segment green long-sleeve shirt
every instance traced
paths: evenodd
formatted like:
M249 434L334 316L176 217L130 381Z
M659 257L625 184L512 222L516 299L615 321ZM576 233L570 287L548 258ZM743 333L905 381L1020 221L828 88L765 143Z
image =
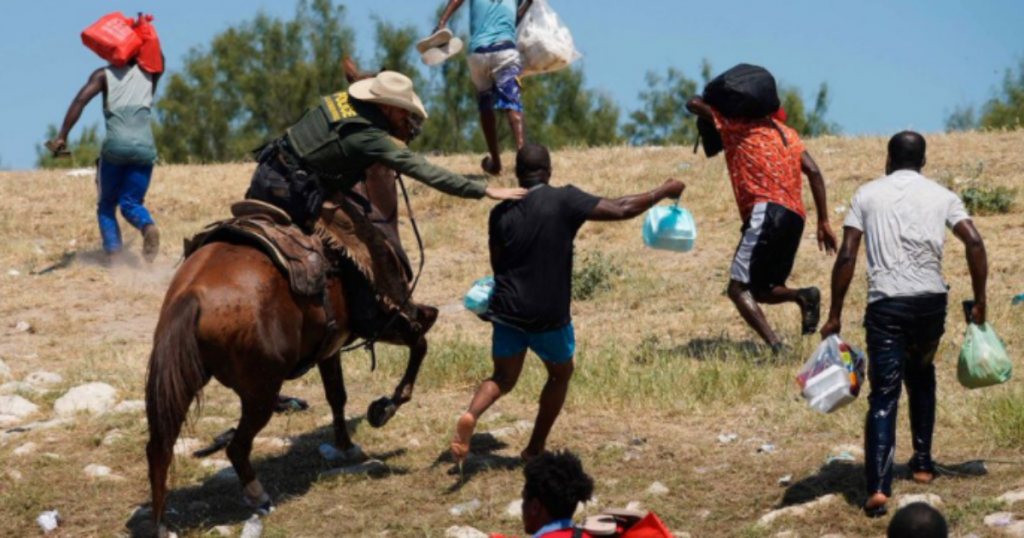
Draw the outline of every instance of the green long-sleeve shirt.
M402 142L387 133L387 120L376 105L349 99L346 93L323 97L321 106L309 110L297 124L287 131L289 144L302 163L322 175L326 186L330 192L347 192L366 178L366 170L373 165L379 163L447 194L466 198L481 199L485 194L486 184L465 177L430 163L422 156L413 152Z

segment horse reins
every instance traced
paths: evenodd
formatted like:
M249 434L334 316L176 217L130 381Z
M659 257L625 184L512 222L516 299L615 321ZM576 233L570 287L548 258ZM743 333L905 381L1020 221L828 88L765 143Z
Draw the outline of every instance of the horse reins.
M362 342L344 347L337 352L341 354L360 349L366 349L370 351L371 357L371 372L375 371L377 362L376 358L375 345L381 337L394 323L409 304L412 296L416 289L425 264L425 251L421 235L412 209L410 199L402 175L396 172L396 178L401 190L409 216L410 221L417 243L420 255L419 266L406 296L401 306L392 313L387 323L376 334ZM394 215L397 219L397 207Z

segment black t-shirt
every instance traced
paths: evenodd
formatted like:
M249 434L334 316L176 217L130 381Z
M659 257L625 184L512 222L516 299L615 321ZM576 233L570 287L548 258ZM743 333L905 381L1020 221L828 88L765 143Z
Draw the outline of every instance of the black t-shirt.
M601 199L572 186L554 187L544 185L533 188L523 200L502 202L492 210L489 223L489 234L496 285L490 303L489 314L497 320L532 333L545 332L562 328L571 322L570 307L572 283L573 243L577 233Z

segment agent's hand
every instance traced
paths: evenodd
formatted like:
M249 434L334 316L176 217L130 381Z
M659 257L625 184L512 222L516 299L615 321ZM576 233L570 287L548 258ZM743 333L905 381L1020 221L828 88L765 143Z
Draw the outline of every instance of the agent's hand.
M685 184L678 180L674 179L668 179L662 186L663 192L667 198L676 199L680 199L686 187Z
M836 254L838 242L836 237L827 221L820 221L818 224L817 239L819 250L824 251L830 255Z
M45 145L51 152L54 157L57 157L63 153L67 153L67 147L66 140L62 138L58 138L54 140L48 141Z
M509 188L487 187L485 191L485 196L490 199L499 201L506 200L517 200L525 197L528 192L527 189L519 188Z
M979 325L983 325L986 321L986 306L985 302L980 302L976 301L972 308L971 313L972 318L969 322Z
M840 333L842 328L842 324L839 319L835 319L830 317L826 323L823 326L820 331L823 340L828 338L829 336Z

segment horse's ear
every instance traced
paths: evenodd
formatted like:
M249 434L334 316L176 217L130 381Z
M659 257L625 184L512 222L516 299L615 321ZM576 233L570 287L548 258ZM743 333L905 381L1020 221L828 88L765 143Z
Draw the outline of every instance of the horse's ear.
M343 71L346 79L350 84L366 77L362 77L357 65L355 62L350 56L346 55L343 61Z

